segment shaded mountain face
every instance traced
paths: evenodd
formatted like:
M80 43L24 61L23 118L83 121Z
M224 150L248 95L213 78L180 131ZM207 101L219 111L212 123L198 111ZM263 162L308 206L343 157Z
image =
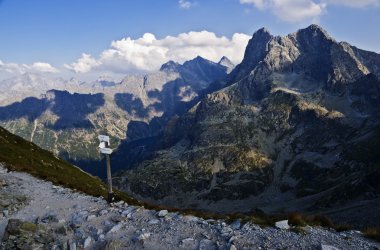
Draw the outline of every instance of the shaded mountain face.
M44 148L53 152L57 155L67 155L73 151L72 157L90 157L90 155L97 155L96 148L87 148L89 144L96 142L96 131L101 128L101 120L98 121L93 115L105 104L105 98L103 94L72 94L66 91L51 90L39 98L30 97L23 100L6 106L0 107L0 124L28 140L37 143Z
M167 72L175 72L180 74L183 79L196 83L200 88L207 88L208 84L214 81L222 79L226 77L226 73L230 73L230 72L234 67L233 63L226 57L222 57L218 64L198 56L192 60L186 62L182 65L172 61L167 62L161 67L160 71Z
M78 164L91 173L99 174L96 166L86 167L88 163L83 161L100 160L100 156L97 150L97 134L107 133L112 137L111 147L116 148L122 140L131 141L158 134L169 118L175 114L182 114L195 102L200 92L211 82L227 76L227 68L202 58L198 57L180 66L181 70L164 70L145 75L128 75L121 82L117 82L110 77L104 76L93 82L83 82L73 79L68 80L60 79L49 80L37 75L26 74L19 77L0 82L0 89L3 93L0 99L0 125L14 133L44 148L52 151L56 154L73 161L82 161Z
M161 148L155 152L151 158L141 163L137 169L125 173L128 182L120 181L119 186L143 199L176 206L195 207L220 212L246 212L258 208L269 212L304 211L331 211L337 208L346 208L340 216L351 214L354 219L358 219L359 210L355 205L368 200L379 199L380 187L377 181L380 176L380 98L379 63L380 55L358 49L346 43L338 43L318 26L314 25L284 37L275 37L263 28L254 34L247 47L243 61L230 74L224 88L209 94L183 116L172 118L161 137ZM368 211L375 208L367 207Z

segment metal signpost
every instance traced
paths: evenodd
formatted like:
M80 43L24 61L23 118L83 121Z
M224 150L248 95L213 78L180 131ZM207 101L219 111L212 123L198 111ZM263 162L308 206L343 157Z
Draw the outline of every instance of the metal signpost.
M112 153L112 149L108 148L110 143L109 142L109 136L103 135L99 135L98 139L100 140L99 148L101 153L104 154L105 154L106 158L107 172L108 190L108 202L112 202L114 198L112 187L111 164L110 166L110 154Z

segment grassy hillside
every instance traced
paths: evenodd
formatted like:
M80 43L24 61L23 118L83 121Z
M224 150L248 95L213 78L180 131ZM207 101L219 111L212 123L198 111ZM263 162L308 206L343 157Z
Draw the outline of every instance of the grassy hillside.
M107 197L107 187L101 180L84 172L78 168L63 160L58 158L48 151L40 148L33 143L27 141L15 135L0 127L0 163L3 163L8 170L26 172L38 178L45 180L50 181L56 185L60 185L83 192L90 195ZM132 204L136 204L139 202L132 198L117 191L115 193L116 199L122 199Z

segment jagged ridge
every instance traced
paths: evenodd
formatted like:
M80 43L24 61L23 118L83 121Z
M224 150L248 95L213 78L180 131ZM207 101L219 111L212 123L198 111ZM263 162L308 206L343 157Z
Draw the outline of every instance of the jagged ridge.
M141 198L164 204L180 204L184 206L195 206L219 212L246 211L257 208L272 212L281 211L330 211L334 208L349 207L359 217L346 218L342 212L340 217L353 223L361 223L360 211L355 210L355 201L366 199L378 201L380 186L372 179L380 174L379 159L371 157L378 154L379 143L377 139L380 123L379 118L380 82L376 64L380 55L359 50L344 43L338 43L319 26L314 25L284 37L271 36L265 28L257 31L248 44L243 61L231 72L225 88L209 95L183 116L172 120L162 136L162 149L156 152L151 159L140 164L139 168L126 174L129 178L128 186L119 185ZM367 152L360 149L367 144L371 145ZM379 218L373 218L375 224L379 222Z

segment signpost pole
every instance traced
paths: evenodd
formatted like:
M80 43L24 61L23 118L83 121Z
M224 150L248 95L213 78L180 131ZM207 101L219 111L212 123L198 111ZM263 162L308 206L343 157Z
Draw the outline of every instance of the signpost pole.
M110 203L112 202L114 197L112 187L112 182L111 169L110 158L109 154L106 154L106 160L107 172L108 190L108 202ZM105 142L105 145L107 149L108 147L108 142Z

